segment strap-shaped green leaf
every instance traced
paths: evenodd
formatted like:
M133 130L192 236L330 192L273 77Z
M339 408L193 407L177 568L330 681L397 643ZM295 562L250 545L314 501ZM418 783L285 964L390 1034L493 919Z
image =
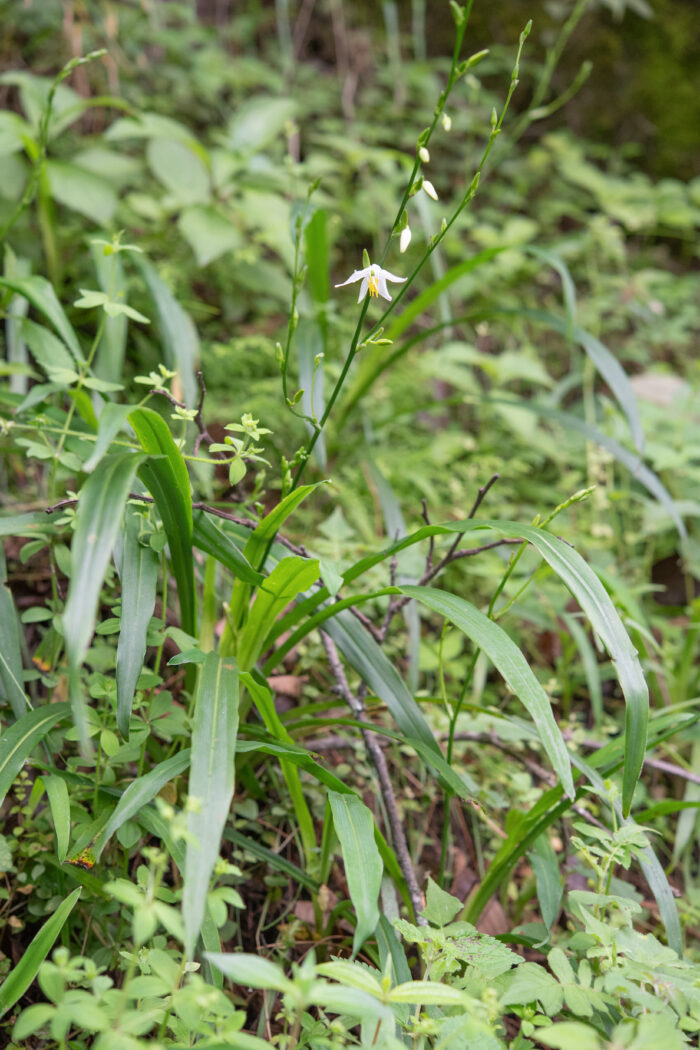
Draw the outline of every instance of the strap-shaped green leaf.
M122 736L128 737L134 693L138 678L142 670L146 647L146 636L149 623L154 611L158 570L158 557L151 547L141 543L139 538L142 516L131 507L127 512L120 566L122 593L120 627L116 663L117 705L117 724Z
M141 810L161 791L164 786L187 769L190 762L190 749L184 749L175 755L154 766L148 773L133 780L124 791L94 847L95 856L98 857L111 837L126 821L138 816Z
M196 547L215 558L218 562L230 570L236 578L253 585L260 584L264 579L263 574L253 569L248 560L236 543L214 523L211 516L200 510L195 513L193 521L193 542Z
M78 888L67 897L44 924L29 944L18 964L10 973L0 988L0 1016L5 1013L19 1000L35 978L40 966L50 951L67 919L80 896L82 889Z
M155 412L146 408L138 408L128 417L145 452L150 455L139 471L139 477L154 498L166 533L180 601L182 627L189 634L196 635L196 603L192 546L193 526L190 481L186 465L165 421Z
M353 958L357 953L365 940L373 934L379 920L378 902L383 870L383 865L374 837L374 820L370 811L356 795L328 793L335 827L342 850L349 893L358 918L353 941Z
M82 696L79 688L78 673L92 636L101 589L107 568L120 526L123 510L137 469L144 459L142 455L126 454L104 458L82 488L77 513L77 521L71 549L72 557L72 573L63 619L64 636L69 669L71 698L75 720L83 743L88 738Z
M296 556L291 556L283 559L277 564L258 591L244 628L238 640L237 657L241 670L249 670L255 663L260 654L263 641L270 623L274 621L279 613L302 592L309 588L319 577L319 560L311 560Z
M237 670L232 659L223 659L211 651L201 668L196 694L188 794L196 803L188 815L188 831L192 839L187 842L182 905L185 928L185 947L188 958L192 959L204 917L209 882L220 850L221 841L233 795L236 740L238 725L239 682Z
M30 711L4 731L0 739L0 804L26 759L40 740L61 720L70 714L70 704L63 702L44 706Z
M404 586L397 589L451 621L480 647L503 676L508 686L525 706L532 718L543 746L568 796L572 798L574 794L573 780L568 752L561 733L553 716L549 699L520 650L501 627L470 603L460 597L434 588L415 586Z

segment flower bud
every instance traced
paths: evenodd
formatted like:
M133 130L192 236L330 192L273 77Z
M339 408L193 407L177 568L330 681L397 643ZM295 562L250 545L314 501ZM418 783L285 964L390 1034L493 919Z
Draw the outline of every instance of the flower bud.
M441 121L443 128L446 132L450 131L452 125L452 121L450 116L446 112L442 112Z
M410 244L412 235L410 227L406 226L401 232L400 237L400 252L404 253Z
M430 155L427 147L421 146L418 151L418 155L422 163L426 164L430 162Z
M436 201L438 200L438 195L432 183L428 180L424 179L422 184L422 188L429 197Z

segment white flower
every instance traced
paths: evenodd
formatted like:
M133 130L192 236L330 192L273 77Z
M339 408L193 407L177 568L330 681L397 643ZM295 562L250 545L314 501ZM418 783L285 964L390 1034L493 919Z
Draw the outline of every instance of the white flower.
M422 188L427 195L437 202L438 196L436 191L432 183L428 180L424 179L422 183Z
M356 270L345 282L335 285L336 288L342 287L348 284L362 281L358 299L358 303L362 301L369 291L370 298L381 296L391 302L392 298L387 289L387 280L394 282L403 282L407 279L394 275L377 264L371 264L362 270Z
M411 241L412 234L409 226L405 226L400 235L400 240L399 244L401 253L404 253L407 249Z

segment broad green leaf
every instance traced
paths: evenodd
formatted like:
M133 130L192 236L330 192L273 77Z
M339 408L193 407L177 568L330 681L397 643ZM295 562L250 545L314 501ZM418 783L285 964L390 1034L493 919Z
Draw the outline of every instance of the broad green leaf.
M72 371L75 366L75 362L64 342L60 339L48 328L25 318L21 323L20 330L23 338L26 342L32 355L49 378L53 380L56 370Z
M248 583L255 585L262 583L265 578L262 574L254 570L240 548L231 537L218 528L210 515L201 510L195 513L193 521L193 542L196 547L215 558L221 564L230 570L236 578Z
M66 316L50 282L42 277L34 275L26 277L11 279L6 277L0 279L0 287L6 287L23 296L41 313L48 319L71 352L75 360L80 363L84 363L84 357L76 335Z
M101 226L108 225L117 207L118 199L111 184L104 178L70 163L49 159L45 167L50 185L52 196L60 203L86 217L92 222Z
M56 909L32 940L24 952L19 962L10 973L0 988L0 1016L7 1012L18 1001L34 980L40 966L53 946L62 928L81 894L82 890L78 888L71 893Z
M158 325L167 362L175 365L181 379L185 402L190 406L195 405L197 398L197 384L195 376L195 369L199 356L199 340L196 328L190 316L183 308L151 264L138 255L133 257L134 263L143 276L156 309Z
M137 680L142 670L146 649L146 635L155 604L158 569L158 556L150 546L139 541L142 515L131 507L127 511L119 571L121 580L121 613L116 665L117 703L117 725L123 736L128 737L133 698Z
M95 855L98 859L110 837L128 820L138 817L141 811L162 789L167 784L185 771L190 763L191 754L189 749L184 749L173 756L157 764L147 773L131 782L122 795L94 847Z
M228 126L227 133L228 144L232 149L249 151L258 150L280 134L286 122L295 114L296 106L292 99L288 97L279 98L258 95L237 106Z
M318 579L319 573L319 565L317 560L310 560L295 556L291 556L281 560L258 589L256 597L238 641L237 656L240 668L245 671L253 667L260 654L262 645L270 624L284 608Z
M180 601L182 628L191 635L196 634L196 602L192 548L192 504L189 475L184 461L164 420L155 411L145 408L138 408L130 414L129 420L144 450L150 457L139 470L139 477L154 498L167 536Z
M167 138L154 138L148 143L146 154L148 165L155 176L173 196L178 205L182 205L208 202L211 194L209 175L206 167L201 158L184 143Z
M294 987L280 967L258 955L240 952L232 954L211 953L207 952L204 957L226 976L237 984L258 989L267 989L286 993L292 991Z
M100 593L107 568L120 526L123 510L137 469L143 461L144 456L128 453L104 458L82 487L77 513L76 526L71 548L72 560L72 572L63 619L63 628L71 682L71 695L75 720L84 743L87 735L86 718L79 689L78 673L92 636Z
M26 759L36 746L57 723L70 715L70 704L62 702L40 707L28 712L3 732L0 738L0 803L4 799Z
M456 988L439 982L423 981L418 980L397 986L390 991L387 998L391 1003L414 1003L419 1002L426 1005L468 1005L471 1001L470 996Z
M559 861L547 835L542 833L536 840L528 856L535 876L537 896L543 921L549 932L559 913L563 892L563 883L559 865Z
M211 876L220 851L221 840L233 796L236 736L238 727L238 704L239 694L238 673L232 660L223 659L211 651L201 669L195 698L192 746L188 792L190 799L196 800L197 809L191 809L188 818L188 831L192 839L187 842L182 905L186 933L185 948L188 958L192 959L205 913L205 904Z
M508 686L530 713L544 748L567 794L573 798L574 789L569 756L560 731L553 716L549 699L520 650L502 628L461 597L433 588L407 585L399 588L400 592L414 598L452 622L483 650L504 678Z
M183 211L178 222L178 227L194 252L198 265L203 267L228 252L240 249L242 242L241 235L237 228L216 208L212 206L195 205Z
M374 840L374 820L370 810L354 795L330 793L329 797L335 827L341 847L350 896L357 916L357 922L353 942L353 957L357 955L365 940L373 934L379 919L378 902L383 870L383 864Z
M451 922L462 908L462 902L451 894L442 889L429 875L426 893L426 905L421 914L432 924L438 926L444 926Z
M56 838L56 855L59 863L63 863L67 854L70 837L70 800L66 782L61 776L54 775L43 778L44 784L49 802Z
M20 626L12 595L5 582L6 576L6 569L4 553L0 543L0 694L10 703L15 719L21 718L29 707L24 689L22 662L20 643Z

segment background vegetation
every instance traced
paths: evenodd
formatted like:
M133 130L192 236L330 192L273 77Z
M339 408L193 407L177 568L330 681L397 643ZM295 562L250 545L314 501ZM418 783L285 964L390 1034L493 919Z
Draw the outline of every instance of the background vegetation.
M631 0L434 4L335 0L211 3L0 1L0 236L3 242L0 440L3 501L0 603L0 787L4 819L0 845L0 1026L10 1047L295 1047L655 1048L694 1045L700 1025L698 949L698 632L700 608L697 229L699 224L695 3ZM343 283L371 264L388 270L390 302Z

